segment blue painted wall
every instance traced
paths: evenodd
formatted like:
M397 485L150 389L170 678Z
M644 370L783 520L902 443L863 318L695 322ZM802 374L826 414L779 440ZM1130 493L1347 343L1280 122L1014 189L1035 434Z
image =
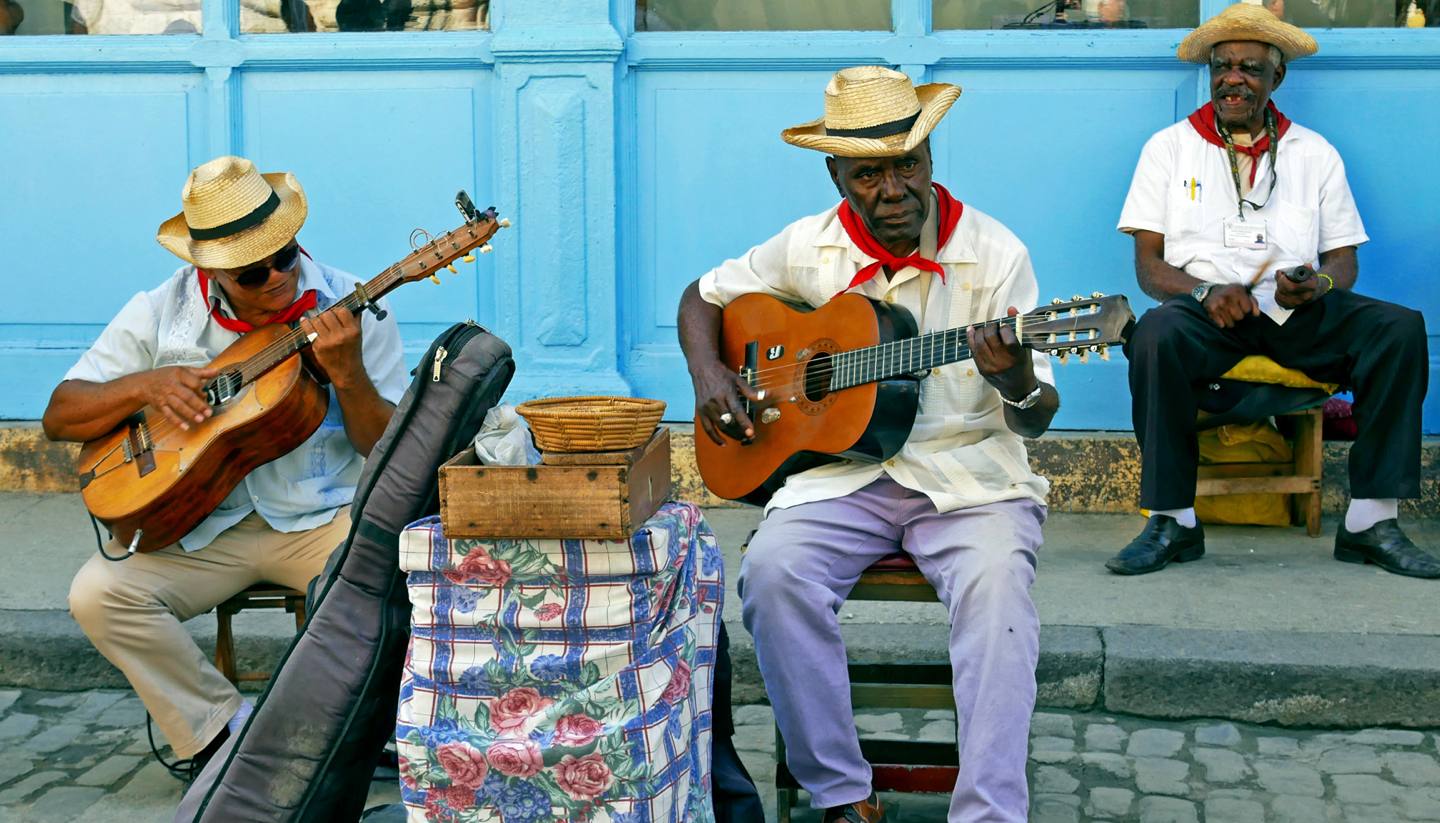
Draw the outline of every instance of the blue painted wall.
M965 201L1002 219L1030 246L1044 295L1125 291L1141 310L1150 303L1135 288L1128 239L1112 230L1140 147L1150 133L1182 117L1206 98L1203 73L1172 58L1182 31L930 31L928 0L892 0L890 32L635 33L633 0L494 0L489 32L237 36L234 0L211 0L204 37L9 37L0 46L0 274L9 296L0 307L0 419L38 418L53 385L129 294L157 283L179 264L152 241L155 226L178 209L178 193L189 168L219 153L245 153L266 169L293 170L313 204L301 240L317 257L367 277L406 253L412 227L443 231L457 221L449 199L462 186L516 222L481 262L440 285L409 285L391 297L412 358L449 322L472 317L510 340L522 364L511 399L558 393L633 393L666 399L672 420L688 417L692 397L674 333L675 306L683 286L707 269L836 200L819 156L779 142L779 129L820 114L820 90L835 68L864 62L897 65L917 79L958 83L966 92L935 135L937 177ZM1321 54L1294 66L1276 101L1293 118L1323 133L1342 151L1372 242L1361 250L1362 290L1424 310L1433 333L1440 321L1440 30L1320 30ZM1129 429L1123 360L1061 369L1062 429ZM1426 404L1426 432L1440 434L1440 393ZM1440 373L1440 341L1431 336L1431 375ZM1203 18L1223 8L1226 0L1199 0Z

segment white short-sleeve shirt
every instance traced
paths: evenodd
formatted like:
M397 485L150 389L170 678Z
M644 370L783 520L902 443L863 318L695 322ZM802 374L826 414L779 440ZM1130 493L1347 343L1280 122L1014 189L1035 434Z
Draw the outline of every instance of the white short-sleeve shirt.
M1245 205L1247 221L1262 220L1267 233L1264 250L1225 245L1225 220L1238 217L1238 200L1226 150L1203 139L1186 119L1153 135L1142 151L1117 227L1122 231L1146 230L1164 234L1164 260L1200 280L1220 284L1248 284L1263 271L1252 293L1263 311L1280 324L1292 313L1275 302L1274 270L1301 264L1317 265L1319 253L1368 241L1337 150L1317 133L1293 122L1277 146L1276 169L1271 168L1268 152L1262 155L1248 199L1264 206L1257 211ZM1276 186L1266 201L1273 177Z
M977 372L971 359L939 367L920 383L920 406L910 436L898 455L880 465L844 460L792 475L772 498L766 510L839 497L857 491L886 473L900 485L927 495L941 512L1025 497L1044 505L1049 482L1031 471L1022 438L1007 426L999 393ZM921 254L939 262L947 272L943 283L933 273L908 267L887 278L883 272L851 291L904 307L916 320L922 334L1003 317L1009 305L1025 312L1037 306L1038 290L1027 248L1002 224L967 204L949 241L936 253L934 200L922 235ZM875 261L851 241L838 217L838 204L822 213L801 219L739 258L727 261L700 278L699 292L707 302L723 307L743 294L758 292L817 308L845 289L859 269ZM1036 379L1053 384L1054 378L1047 355L1033 353ZM922 278L931 278L929 289L922 288Z
M259 513L273 529L283 532L305 531L330 522L338 509L352 501L364 459L349 442L337 396L331 386L328 413L315 433L292 452L254 469L213 513L179 541L184 550L197 551L253 511ZM137 372L169 365L203 366L241 336L216 324L201 296L194 267L184 266L158 288L134 295L64 377L102 384ZM397 404L408 385L400 334L393 313L380 321L366 311L361 318L363 363L380 397ZM317 311L326 309L355 289L358 278L302 256L298 292L317 291ZM209 301L225 314L234 317L221 291L213 290Z

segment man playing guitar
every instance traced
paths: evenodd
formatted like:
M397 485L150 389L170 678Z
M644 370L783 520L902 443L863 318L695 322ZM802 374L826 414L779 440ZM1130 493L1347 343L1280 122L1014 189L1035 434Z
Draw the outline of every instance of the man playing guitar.
M156 289L135 294L54 391L43 417L44 431L53 440L89 441L103 435L145 406L158 411L150 425L186 429L202 424L214 413L203 389L218 372L202 367L247 331L269 323L297 323L311 340L311 362L329 378L331 403L321 427L297 449L252 471L219 507L177 543L152 552L126 555L126 547L113 540L76 573L69 595L70 611L99 651L124 673L178 757L195 759L196 772L246 714L240 694L209 661L180 624L261 581L304 590L349 531L348 509L364 458L382 434L407 384L396 320L325 310L354 289L357 278L309 259L295 238L308 213L304 191L290 173L260 174L248 159L223 156L195 168L182 190L183 212L162 224L156 239L187 264Z
M1023 349L1012 325L996 322L968 330L973 359L940 367L922 382L919 414L902 450L881 465L844 460L791 475L775 494L743 560L740 583L744 617L787 749L789 769L829 821L875 821L883 818L851 714L849 683L836 612L863 570L886 555L906 551L935 587L951 618L950 648L963 768L950 805L950 821L1027 819L1026 768L1029 720L1035 699L1039 624L1030 593L1045 514L1046 481L1030 472L1022 437L1044 433L1059 406L1047 356ZM1004 226L932 184L929 134L960 94L959 87L937 83L914 87L905 75L882 67L856 67L838 72L825 90L825 118L782 132L785 142L824 152L842 204L792 224L775 237L704 275L686 289L679 310L680 341L692 376L701 435L728 449L744 449L768 413L793 414L728 367L718 355L722 309L741 295L757 292L816 308L847 290L906 308L924 332L964 326L1034 308L1038 292L1027 250Z

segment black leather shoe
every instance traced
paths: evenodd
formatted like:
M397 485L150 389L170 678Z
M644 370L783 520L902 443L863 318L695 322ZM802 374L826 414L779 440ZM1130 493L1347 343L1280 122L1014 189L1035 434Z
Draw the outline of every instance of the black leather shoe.
M1416 546L1400 528L1397 520L1392 518L1378 522L1368 529L1357 533L1349 532L1342 521L1337 532L1334 551L1334 559L1350 563L1371 563L1393 574L1429 579L1440 578L1440 560Z
M885 811L876 794L872 792L869 798L863 801L827 809L823 816L823 823L878 823L885 820Z
M1204 537L1203 526L1199 524L1192 528L1183 527L1174 518L1164 515L1151 515L1144 530L1118 554L1106 562L1106 567L1115 574L1136 575L1154 572L1162 569L1171 562L1186 562L1198 559L1204 555Z

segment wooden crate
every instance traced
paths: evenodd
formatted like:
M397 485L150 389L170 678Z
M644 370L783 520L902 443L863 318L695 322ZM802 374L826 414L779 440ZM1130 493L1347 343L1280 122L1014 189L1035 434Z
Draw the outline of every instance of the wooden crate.
M447 538L564 538L627 539L671 496L671 455L668 429L662 426L646 445L626 453L546 455L546 464L531 466L480 466L473 450L468 448L441 466L439 473L441 520Z

